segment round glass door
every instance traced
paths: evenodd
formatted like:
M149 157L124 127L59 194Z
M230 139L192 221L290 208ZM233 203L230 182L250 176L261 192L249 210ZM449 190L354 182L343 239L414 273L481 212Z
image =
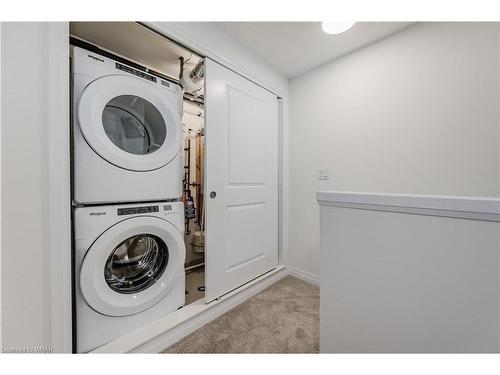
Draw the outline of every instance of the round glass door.
M133 95L121 95L110 100L104 108L102 115L102 121L105 133L114 144L122 150L135 155L144 155L153 153L161 147L165 141L166 137L166 125L162 115L156 107L148 101L140 97Z
M139 234L128 238L115 247L108 258L105 265L104 274L106 282L111 289L118 293L128 294L140 292L148 288L156 282L162 275L167 267L169 255L168 248L164 241L158 237L150 234Z
M178 283L184 272L185 250L184 238L178 228L169 222L157 217L141 216L123 220L107 229L94 241L87 251L82 261L79 277L79 285L82 295L89 306L96 311L104 315L113 316L127 316L143 311L152 306L166 296Z
M112 75L99 78L89 83L81 93L76 110L77 121L82 134L85 140L92 149L106 161L118 167L133 171L150 171L163 167L174 159L179 153L182 143L182 131L180 114L177 102L181 97L181 93L175 93L168 91L162 91L153 84L139 78L119 75Z

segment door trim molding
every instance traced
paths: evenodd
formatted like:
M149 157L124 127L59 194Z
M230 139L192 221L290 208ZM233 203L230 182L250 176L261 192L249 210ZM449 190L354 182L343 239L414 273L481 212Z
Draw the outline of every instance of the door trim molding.
M49 142L48 146L49 160L49 167L48 218L50 225L48 242L50 251L50 294L51 324L50 329L51 343L54 347L54 352L72 353L72 301L71 292L72 278L71 237L70 148L70 110L69 51L69 22L50 22L49 26L49 39L48 60L50 61L48 75L48 90Z
M2 268L1 264L2 252L1 245L0 248L0 348L3 347L2 342L2 281L1 283L2 275ZM0 23L0 56L2 55L2 28L4 24ZM1 104L2 90L0 86L0 115L2 112L2 106ZM2 59L0 58L0 84L2 81L1 67L2 65ZM2 147L0 142L0 166L1 164L1 155ZM2 228L1 224L2 224L1 214L0 216L0 233ZM1 114L0 116L0 130L2 125ZM1 191L2 193L1 183L0 185L0 197L2 196ZM1 233L0 235L0 246L1 244Z

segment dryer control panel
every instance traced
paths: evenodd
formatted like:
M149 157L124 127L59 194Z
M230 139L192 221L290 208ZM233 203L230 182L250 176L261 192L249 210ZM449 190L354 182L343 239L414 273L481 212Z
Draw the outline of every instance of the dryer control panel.
M134 75L148 80L153 82L157 82L157 80L155 76L146 73L130 67L126 65L117 62L115 65L116 69L118 69Z
M117 210L117 214L118 216L125 215L134 215L148 213L155 212L159 212L159 208L158 204L153 206L142 206L136 207L118 208Z

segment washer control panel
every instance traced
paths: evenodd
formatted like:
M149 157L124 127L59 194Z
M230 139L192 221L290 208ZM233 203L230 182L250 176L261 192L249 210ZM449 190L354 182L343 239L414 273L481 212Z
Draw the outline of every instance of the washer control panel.
M174 205L170 203L166 204L164 204L163 207L164 214L168 216L173 215L179 215L181 211L180 206L179 208L179 203L177 203Z
M180 212L179 202L175 202L175 204L171 203L166 203L159 205L153 205L131 206L118 208L116 211L118 216L129 215L135 215L151 213L158 213L162 212L167 215L178 215Z
M97 238L105 230L119 222L126 220L133 220L140 217L158 218L167 221L172 224L183 234L184 228L184 203L181 201L172 201L166 201L118 205L87 206L81 207L76 207L74 213L74 218L75 228L79 228L75 233L75 239L80 240L87 240L91 238Z

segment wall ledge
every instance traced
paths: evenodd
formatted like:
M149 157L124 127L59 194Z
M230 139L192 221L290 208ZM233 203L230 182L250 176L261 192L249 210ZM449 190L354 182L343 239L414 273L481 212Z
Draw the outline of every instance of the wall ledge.
M320 206L331 206L379 211L382 211L437 216L500 222L500 198L478 197L448 196L394 194L359 192L321 191L323 192L317 192L316 197Z

